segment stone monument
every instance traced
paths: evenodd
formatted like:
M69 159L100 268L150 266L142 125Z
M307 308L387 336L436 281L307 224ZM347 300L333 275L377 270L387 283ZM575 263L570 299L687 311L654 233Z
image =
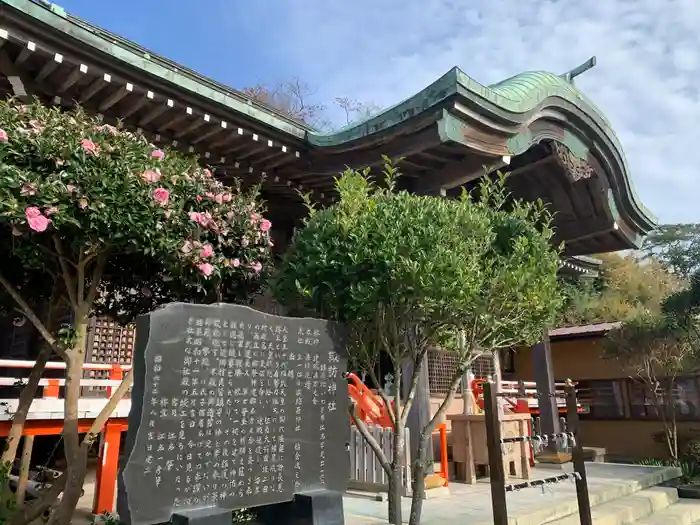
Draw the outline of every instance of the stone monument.
M342 499L349 477L349 425L347 385L343 377L347 364L344 335L339 325L316 319L279 317L236 305L193 305L176 302L137 319L134 359L134 382L128 432L119 474L118 513L127 525L149 525L172 522L205 525L230 525L233 509L258 507L260 522L324 525L344 524Z

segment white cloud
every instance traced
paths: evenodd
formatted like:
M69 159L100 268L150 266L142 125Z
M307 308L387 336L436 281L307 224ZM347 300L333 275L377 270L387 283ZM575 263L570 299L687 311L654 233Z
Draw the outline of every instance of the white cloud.
M637 192L646 206L664 222L700 221L700 208L695 204L696 154L700 148L700 90L700 4L695 0L604 0L594 1L552 0L357 0L346 2L319 0L279 0L259 3L254 9L266 11L269 46L301 77L320 88L319 97L328 100L341 95L389 106L417 92L456 65L481 83L493 83L525 70L545 70L561 74L597 54L598 66L577 79L577 84L604 112L623 143Z

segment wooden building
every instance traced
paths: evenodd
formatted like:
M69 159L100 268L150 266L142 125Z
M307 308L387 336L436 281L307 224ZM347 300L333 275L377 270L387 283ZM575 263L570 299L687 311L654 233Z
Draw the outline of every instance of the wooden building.
M635 371L625 369L618 361L604 358L600 342L608 331L616 327L619 323L600 323L591 325L561 328L550 332L553 371L556 381L563 381L570 377L578 382L584 409L581 419L581 427L586 446L605 448L609 459L636 460L652 457L668 458L667 446L662 438L663 426L655 412L652 402L645 393L644 385L635 379ZM678 379L673 399L678 423L679 440L680 446L692 439L700 439L700 375L690 375ZM531 349L523 348L512 353L508 360L508 366L504 366L504 380L529 380L534 374Z

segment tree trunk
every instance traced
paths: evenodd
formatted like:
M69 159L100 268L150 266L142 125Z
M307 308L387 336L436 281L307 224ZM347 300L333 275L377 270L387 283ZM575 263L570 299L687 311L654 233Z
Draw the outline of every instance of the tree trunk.
M409 525L419 525L422 513L422 508L424 496L427 448L433 432L437 426L439 420L443 417L454 398L457 390L462 380L467 364L466 360L459 366L452 379L452 383L447 395L431 419L429 423L422 431L420 437L420 444L418 448L418 456L415 460L413 466L412 497Z
M76 339L75 346L68 353L65 388L63 441L66 464L66 478L64 492L58 509L53 513L49 523L53 525L69 525L73 513L81 494L87 463L87 450L81 451L79 429L79 415L78 408L81 390L80 382L82 378L86 347L87 333L87 315L81 312L76 312L75 321Z
M674 464L677 464L679 459L678 439L677 426L677 421L675 411L675 406L672 404L670 408L671 412L670 417L671 447L671 452Z
M395 525L402 525L402 519L403 472L402 469L404 456L403 452L404 448L404 431L405 425L401 413L401 364L394 362L394 368L395 386L393 411L395 416L394 438L392 451L391 474L389 478L388 507L388 512L389 522Z
M421 435L420 443L418 449L418 458L414 461L412 471L413 478L412 483L412 498L409 519L409 525L419 525L422 513L422 509L424 497L425 487L426 464L425 459L427 455L427 449L430 438L426 439L425 435Z

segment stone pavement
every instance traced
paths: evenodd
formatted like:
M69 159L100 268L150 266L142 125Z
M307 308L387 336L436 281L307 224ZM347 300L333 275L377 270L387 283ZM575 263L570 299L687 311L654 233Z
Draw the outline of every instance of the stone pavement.
M483 479L472 485L449 483L450 496L445 498L428 499L423 503L422 525L493 525L489 480ZM587 463L589 492L592 505L612 500L676 477L680 474L679 469L596 463ZM537 525L576 512L577 506L575 487L572 482L565 481L548 487L544 492L539 488L526 489L506 494L510 521L518 525ZM387 522L387 502L376 502L368 498L346 496L345 501L345 511L348 525L367 525ZM553 476L551 469L534 468L532 480ZM407 522L410 510L410 500L404 497L402 519Z
M451 482L449 488L450 496L426 499L423 504L422 525L492 525L490 486L486 478L472 485ZM592 505L603 503L658 484L678 476L680 470L671 468L597 463L587 463L587 468L590 497ZM539 487L506 494L509 516L514 525L539 525L556 518L574 513L577 508L575 487L570 481L548 486L544 493ZM348 494L344 499L346 525L374 525L387 523L387 503L375 501L369 497ZM90 512L94 491L94 475L86 480L85 495L81 498L73 523L83 525L92 521ZM554 475L551 469L534 468L533 480ZM407 523L410 510L410 499L403 497L403 519Z

